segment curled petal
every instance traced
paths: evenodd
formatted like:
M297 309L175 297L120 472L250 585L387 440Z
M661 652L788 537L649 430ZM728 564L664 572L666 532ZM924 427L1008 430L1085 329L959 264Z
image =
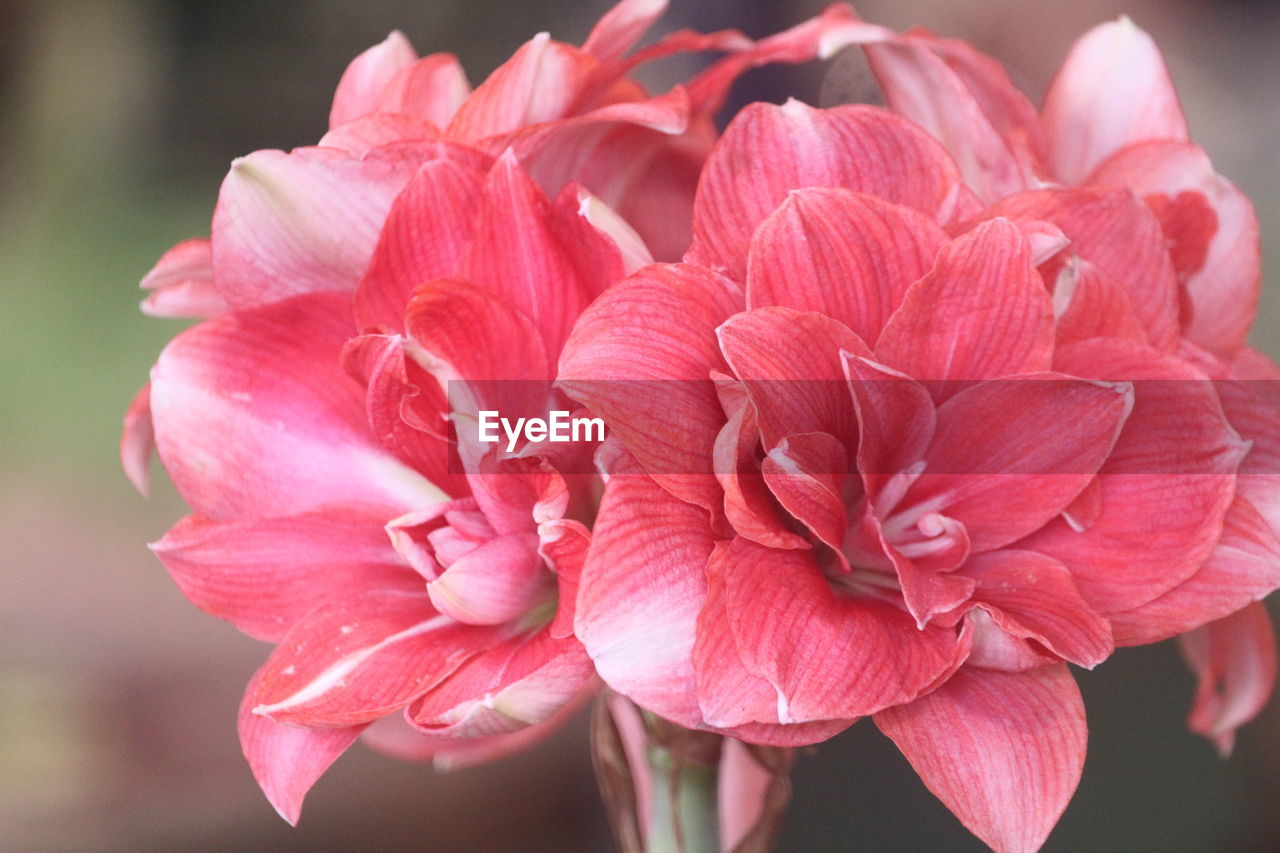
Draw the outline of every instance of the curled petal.
M166 252L142 280L140 286L148 293L141 306L143 312L152 316L173 317L213 317L227 309L226 302L214 286L210 241L203 239L191 239L179 243Z

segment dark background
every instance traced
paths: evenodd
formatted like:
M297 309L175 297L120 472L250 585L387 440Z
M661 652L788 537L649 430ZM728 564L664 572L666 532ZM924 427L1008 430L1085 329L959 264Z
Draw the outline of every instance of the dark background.
M453 50L477 83L525 39L544 29L567 41L581 41L607 2L525 3L490 0L295 0L153 0L0 2L0 850L237 850L600 851L610 846L594 790L581 720L540 748L490 767L443 776L355 748L315 787L298 830L281 823L257 791L235 743L234 713L243 684L268 650L189 606L144 547L183 512L163 478L150 502L132 493L113 459L120 415L155 355L181 324L138 315L136 282L160 253L180 238L206 234L217 187L231 158L255 149L310 144L323 133L332 88L349 58L399 27L421 52ZM860 2L863 17L897 27L920 25L967 39L1006 62L1019 82L1038 98L1072 40L1090 26L1126 11L1164 47L1196 136L1225 174L1251 194L1262 218L1268 279L1255 344L1280 354L1280 174L1280 17L1273 4L1084 0L1073 2ZM1224 763L1182 724L1193 686L1171 645L1120 652L1096 673L1079 673L1090 717L1090 753L1081 787L1046 851L1280 851L1280 714L1274 706L1242 734L1235 757ZM888 742L866 723L800 757L781 851L982 850L926 791ZM753 72L738 87L735 103L795 95L819 104L870 91L856 61ZM821 4L678 0L661 28L735 26L761 36L816 12ZM691 61L674 60L653 71L647 81L662 88L690 70Z

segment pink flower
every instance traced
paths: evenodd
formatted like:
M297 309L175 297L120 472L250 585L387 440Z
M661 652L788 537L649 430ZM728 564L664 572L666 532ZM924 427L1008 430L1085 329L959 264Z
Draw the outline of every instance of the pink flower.
M947 151L920 128L887 112L857 106L818 111L793 102L781 107L753 104L733 121L706 164L694 211L694 241L684 264L649 266L609 290L580 318L560 364L560 385L611 425L608 484L581 583L575 628L605 681L640 704L688 727L710 727L756 742L790 745L820 741L868 714L896 742L928 785L971 830L1000 851L1036 850L1055 823L1080 778L1086 733L1079 694L1065 664L1095 666L1120 643L1152 642L1227 615L1280 586L1280 541L1236 484L1249 444L1240 438L1207 376L1179 356L1175 278L1154 217L1141 203L1107 199L1059 217L1052 195L986 210ZM1065 234L1108 273L1122 250L1131 269L1078 279L1099 284L1097 301L1061 311L1062 275ZM1120 242L1150 228L1147 257Z
M1214 170L1207 154L1193 143L1170 76L1154 40L1126 18L1094 28L1074 45L1038 112L996 63L964 43L918 32L902 35L851 19L827 32L824 51L861 42L892 108L930 132L953 154L971 188L1003 215L1060 229L1067 242L1042 270L1060 307L1060 327L1074 327L1074 336L1100 333L1141 339L1178 356L1216 382L1229 421L1252 447L1239 467L1238 495L1280 533L1280 484L1275 463L1280 446L1280 422L1274 393L1265 388L1280 372L1268 357L1244 345L1259 300L1260 254L1258 224L1249 198ZM1229 751L1234 727L1259 712L1274 683L1274 637L1264 609L1248 604L1253 613L1208 625L1186 640L1188 650L1208 646L1232 650L1211 656L1188 654L1202 679L1190 725ZM1123 643L1149 642L1194 628L1199 621L1170 619L1158 630L1126 626ZM1180 603L1215 593L1192 583L1176 597ZM1232 601L1244 607L1248 599L1237 594Z

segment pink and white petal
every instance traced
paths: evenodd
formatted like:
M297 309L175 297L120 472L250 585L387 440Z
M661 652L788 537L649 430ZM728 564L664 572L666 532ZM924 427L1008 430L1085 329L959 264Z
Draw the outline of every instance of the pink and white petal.
M845 562L842 549L848 522L845 504L845 482L849 468L847 452L841 442L827 432L791 434L769 451L761 465L765 480L771 492L792 517L800 521L822 542L830 547L841 562Z
M703 720L697 699L693 654L698 616L706 593L705 566L714 541L705 511L672 496L644 473L634 459L624 455L614 465L606 487L580 583L574 630L596 665L597 671L610 687L669 720L690 728Z
M1223 755L1229 755L1234 745L1236 730L1256 716L1268 701L1275 686L1277 659L1275 634L1269 613L1262 603L1252 603L1236 613L1180 637L1182 652L1199 679L1195 700L1188 722L1189 728L1213 741Z
M934 437L936 426L936 408L926 388L912 378L872 360L850 353L842 353L846 376L858 419L857 466L869 496L874 502L896 477L899 490L888 501L895 505L912 481L908 471L922 460Z
M1233 613L1280 588L1280 541L1266 521L1246 499L1237 494L1223 521L1222 536L1207 559L1191 578L1152 601L1132 610L1109 614L1118 645L1145 645L1176 636Z
M486 158L459 154L439 157L424 163L408 182L391 205L369 264L358 285L355 297L355 318L360 330L402 331L405 310L414 289L425 281L456 276L479 212Z
M667 0L621 0L600 18L582 46L582 50L602 60L610 60L619 58L632 48L667 8Z
M1057 560L1035 552L1013 549L1001 550L971 557L960 571L978 582L972 600L992 607L991 618L1001 629L1018 638L1035 641L1062 659L1090 669L1107 658L1114 649L1112 630L1107 620L1092 609L1081 596L1068 570Z
M876 725L894 741L927 786L968 829L999 853L1033 853L1042 846L1077 787L1083 767L1087 736L1084 709L1078 688L1064 664L1014 674L963 667L938 689L912 703L884 710L875 716Z
M445 128L472 91L456 55L438 52L422 58L400 69L387 83L380 93L377 104L377 112L409 115L423 120L438 128Z
M1052 555L1068 566L1087 601L1103 614L1133 609L1158 597L1194 575L1221 536L1223 518L1234 497L1237 468L1248 447L1226 421L1213 384L1182 360L1125 340L1093 339L1058 350L1057 367L1073 374L1105 380L1131 381L1135 388L1133 409L1106 464L1098 471L1102 494L1100 514L1085 531L1074 530L1064 521L1053 521L1020 546Z
M537 539L533 533L498 536L477 547L455 561L438 577L427 583L427 591L432 603L439 612L465 624L478 625L498 625L517 619L545 601L554 600L555 579L547 572L537 549Z
M1250 200L1228 180L1216 174L1204 150L1188 143L1175 141L1154 141L1126 147L1101 164L1089 179L1090 183L1128 185L1155 210L1171 243L1171 256L1185 292L1183 332L1196 343L1223 355L1235 352L1244 342L1258 306L1260 283L1259 225Z
M510 628L464 625L436 612L421 594L367 592L356 598L336 601L313 611L290 630L265 664L252 712L285 723L316 727L337 727L365 723L405 706L456 671L465 661L504 641L514 633Z
M392 31L384 41L364 51L349 64L338 85L330 112L329 125L331 129L379 109L380 96L387 85L400 71L417 60L417 54L407 38L400 31Z
M911 284L932 269L935 256L948 238L930 218L917 211L870 196L839 189L801 189L790 192L778 208L763 221L751 239L747 270L747 300L750 308L778 306L824 314L842 323L866 341L875 341Z
M340 353L351 332L349 300L345 294L308 294L254 309L231 312L183 332L166 347L152 371L151 409L159 454L179 491L194 511L216 520L289 515L326 505L362 502L390 510L389 516L446 498L441 490L382 448L368 427L363 388L342 370Z
M538 527L539 553L548 563L556 575L558 583L558 601L554 619L548 629L551 636L558 639L572 635L579 585L590 542L590 531L580 522L570 519L558 519L541 522Z
M1058 227L1071 241L1074 254L1095 265L1105 274L1123 285L1152 345L1159 349L1174 349L1179 333L1178 285L1166 238L1154 213L1127 188L1093 187L1084 189L1044 189L1017 194L999 202L988 211L986 215L1006 217L1016 222L1030 220L1047 221Z
M1043 373L983 382L960 392L937 409L936 435L926 455L925 473L912 484L900 506L941 512L965 525L975 553L996 549L1034 532L1061 513L1086 486L1113 451L1133 404L1133 390L1125 384L1082 380L1060 374Z
M845 381L842 354L871 355L864 341L839 321L815 312L800 312L784 307L765 307L734 314L716 329L724 357L746 390L755 409L757 423L766 449L772 448L790 434L824 432L840 439L851 453L855 431L855 414Z
M1014 223L998 218L984 223L941 249L930 274L910 286L874 346L879 361L919 380L955 380L984 379L1049 370L1052 358L1054 334L1052 303L1040 276L1032 266L1030 246ZM941 386L944 399L956 385Z
M744 108L731 123L708 160L699 184L694 213L694 240L688 259L724 271L741 281L746 273L747 248L755 228L781 204L791 190L809 187L848 188L916 209L944 225L976 214L978 206L956 166L941 145L904 119L865 106L844 106L820 111L793 100L782 106L759 103Z
M385 517L357 506L342 506L292 516L248 521L217 522L198 516L187 516L151 546L185 596L204 611L230 621L250 636L278 643L291 627L321 605L374 592L423 593L423 580L404 563L384 532Z
M243 753L257 782L267 799L283 819L291 825L297 825L305 795L316 781L365 729L364 725L336 728L306 728L282 724L253 713L253 706L262 675L261 669L251 681L244 695L238 714L238 732Z
M560 359L557 385L605 421L610 430L666 490L715 514L719 512L723 496L711 468L716 438L726 421L710 373L725 370L714 329L742 306L741 290L732 282L711 271L689 265L655 265L625 279L592 304L580 317Z
M380 147L397 143L414 142L433 142L441 139L441 133L438 128L423 119L398 113L371 113L362 117L340 125L327 132L317 144L321 147L339 149L355 156L359 156Z
M151 458L155 448L155 437L150 404L151 384L147 383L136 393L124 415L119 450L122 468L132 484L144 497L149 496Z
M712 557L725 574L725 606L744 667L753 675L767 680L775 689L778 722L787 723L856 718L915 698L955 665L961 650L956 630L927 626L919 629L910 616L894 606L867 599L840 595L833 589L809 552L770 549L737 537Z
M383 146L358 157L336 149L313 147L296 149L289 153L271 150L258 151L236 160L222 185L212 224L212 261L217 289L232 307L241 308L268 303L309 291L353 291L366 269L393 201L423 163L439 149L440 143L420 142Z
M147 294L140 308L147 315L165 317L194 317L203 318L215 316L227 310L226 302L214 286L210 240L205 239L190 239L177 244L166 252L142 280L140 286Z
M1061 265L1052 288L1057 324L1056 342L1058 346L1095 337L1123 338L1146 344L1149 338L1124 286L1095 265L1072 254Z
M1096 26L1077 41L1059 71L1045 99L1042 119L1049 148L1049 159L1054 175L1065 184L1077 184L1083 182L1100 163L1123 147L1140 142L1161 139L1187 141L1187 124L1161 53L1149 35L1124 16L1117 21Z

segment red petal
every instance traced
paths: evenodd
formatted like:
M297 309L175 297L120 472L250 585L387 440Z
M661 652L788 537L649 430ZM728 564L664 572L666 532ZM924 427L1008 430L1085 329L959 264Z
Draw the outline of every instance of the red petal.
M572 635L579 585L590 542L590 532L581 522L565 519L542 522L538 528L539 552L557 575L559 590L559 598L554 620L549 627L550 636L558 639Z
M841 190L809 189L792 191L760 225L752 239L747 274L748 305L753 308L776 305L823 314L841 322L867 341L875 341L911 283L925 275L933 266L936 253L946 240L945 233L929 218L913 210L869 196Z
M1182 637L1181 644L1184 655L1199 678L1195 702L1187 724L1192 730L1211 739L1225 756L1234 746L1236 729L1253 719L1267 703L1275 685L1277 659L1275 635L1269 614L1261 603L1253 603L1239 611Z
M439 489L384 450L368 429L363 389L342 370L338 356L351 331L348 297L337 294L309 294L252 310L232 312L188 330L171 341L153 368L151 401L158 451L176 486L195 512L217 519L289 515L326 505L370 503L390 511L388 516L445 498Z
M124 416L119 450L122 467L130 481L144 497L149 496L151 456L155 449L155 436L150 407L150 385L148 382L136 393Z
M426 281L454 276L457 272L478 213L486 163L479 155L465 156L460 149L441 149L449 153L424 163L396 198L382 226L376 249L357 289L355 300L356 322L361 331L376 328L388 331L402 331L405 309L414 288Z
M152 316L173 317L213 317L227 310L226 302L214 286L210 240L190 239L177 244L165 253L142 280L139 286L148 293L141 306L143 312Z
M762 471L770 490L793 517L802 522L820 540L831 548L843 562L842 548L847 524L847 517L844 499L846 473L849 469L845 449L839 441L827 433L803 433L788 436L769 452L762 464Z
M321 605L374 591L423 592L422 578L408 568L392 546L382 526L387 519L352 508L342 508L287 517L248 521L217 522L189 515L151 546L184 594L200 608L229 621L249 635L277 643L294 624Z
M776 689L777 719L785 723L854 718L915 698L955 664L959 648L956 631L930 626L920 630L909 616L892 605L837 593L806 551L768 549L737 537L712 558L717 565L707 570L725 572L726 595L725 606L744 666L756 677L765 679Z
M1097 26L1078 40L1067 57L1045 99L1043 122L1050 151L1050 162L1057 177L1067 184L1081 183L1104 159L1129 144L1157 139L1187 140L1186 121L1160 52L1149 35L1123 16L1118 21Z
M253 713L253 705L264 670L260 670L249 684L241 704L238 717L238 729L242 750L257 782L268 800L284 820L293 825L297 824L305 795L318 778L351 744L365 727L361 725L339 728L313 729L281 724Z
M1125 338L1140 343L1149 343L1149 339L1131 300L1123 285L1093 264L1072 254L1058 272L1053 289L1055 307L1058 313L1057 330L1057 345L1061 346L1076 341L1097 337Z
M876 715L876 723L900 748L927 787L973 832L998 853L1033 853L1043 844L1077 787L1084 762L1087 733L1083 705L1078 689L1065 665L1014 674L962 668L937 690L907 705L891 708Z
M869 496L874 500L888 484L889 479L906 472L923 458L934 437L936 426L936 409L928 391L915 380L874 361L852 354L843 355L848 383L858 418L857 463Z
M716 437L726 420L709 374L714 370L725 370L714 329L742 305L741 293L733 283L703 268L681 265L659 265L643 270L618 284L582 314L560 360L558 385L605 420L611 431L665 489L716 514L723 498L719 484L710 475Z
M1107 658L1114 649L1111 626L1084 601L1066 567L1056 560L1035 552L1010 549L972 556L962 569L963 574L978 581L972 600L993 607L992 619L1003 630L1014 636L1041 644L1060 658L1090 669Z
M1222 537L1201 567L1190 578L1154 600L1130 611L1109 614L1119 645L1144 645L1172 637L1233 613L1280 588L1280 540L1249 501L1237 495L1223 521Z
M1258 306L1260 283L1260 252L1258 219L1248 198L1226 179L1216 174L1203 150L1184 142L1160 141L1126 147L1104 162L1090 178L1090 183L1127 185L1149 202L1161 216L1166 236L1172 241L1171 255L1186 294L1189 316L1183 316L1184 333L1194 341L1218 353L1231 353L1244 343Z
M1176 277L1167 249L1167 243L1157 218L1131 191L1112 188L1048 189L1018 194L998 203L987 213L1010 218L1016 222L1029 219L1047 221L1059 227L1071 241L1074 252L1123 285L1152 345L1160 349L1172 349L1178 337L1178 294Z
M357 598L342 600L323 606L293 626L264 666L253 712L286 723L309 726L336 727L366 723L404 706L452 673L468 659L509 638L510 629L463 625L435 612L422 594L367 592Z
M874 346L878 358L886 364L920 380L988 379L1011 374L1032 373L1050 369L1055 331L1051 301L1040 277L1031 264L1030 246L1016 226L1006 220L998 219L984 223L942 249L932 272L910 287Z
M976 205L954 163L939 144L909 122L879 110L855 105L819 111L793 100L781 107L762 103L747 106L735 117L707 162L695 202L694 239L690 259L727 272L741 281L745 273L747 248L755 227L780 205L790 190L808 187L834 187L852 189L913 208L945 224L976 212Z
M416 52L406 37L400 31L393 31L384 41L364 51L349 64L337 86L329 118L329 127L332 128L378 110L381 96L386 86L402 69L411 65L417 58Z
M711 553L713 538L705 511L674 498L643 473L634 460L624 457L608 480L579 589L575 629L605 682L641 705L683 726L697 726L702 720L696 696L692 659L698 615L707 590L703 569Z

